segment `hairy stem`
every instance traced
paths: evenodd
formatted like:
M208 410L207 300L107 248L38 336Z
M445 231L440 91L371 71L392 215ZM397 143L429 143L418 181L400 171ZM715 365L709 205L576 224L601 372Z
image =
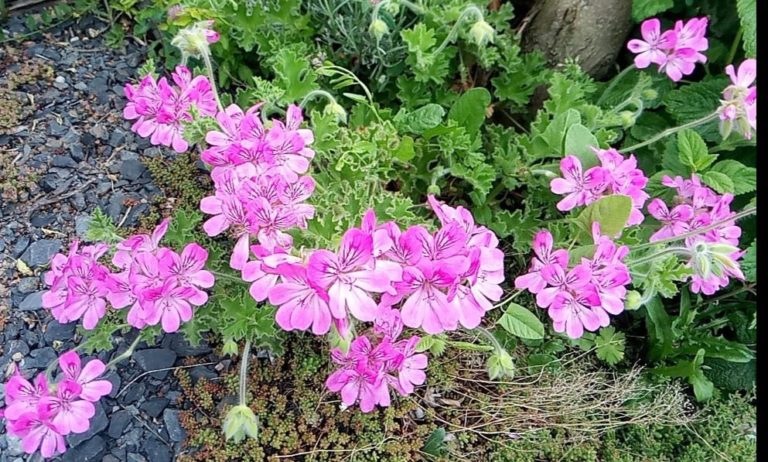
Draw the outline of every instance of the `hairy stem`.
M240 373L239 380L239 404L245 406L246 404L246 383L249 358L251 346L250 340L246 340L243 350L241 361Z
M125 352L122 353L111 360L106 366L107 370L118 363L126 359L130 358L141 339L141 335L137 335L136 339L132 343Z
M701 118L682 125L665 130L645 141L620 150L621 153L627 153L649 145L678 132L682 130L695 127L709 122L718 118L719 114L715 112L713 113Z
M208 53L202 53L202 57L205 65L207 74L216 100L219 111L223 112L224 110L223 106L220 99L215 78L214 78L212 62Z
M464 20L474 16L478 18L478 21L482 21L485 18L482 12L476 5L471 5L463 10L446 37L440 45L431 55L436 56L440 54L447 46L451 42L455 39L459 27Z
M630 265L638 265L646 263L651 262L667 255L672 254L677 254L689 256L691 255L691 251L684 247L670 247L645 257L632 261L627 262Z
M613 78L607 88L603 92L598 100L597 99L596 105L600 106L604 101L605 99L620 81L633 70L637 69L634 63L623 70Z

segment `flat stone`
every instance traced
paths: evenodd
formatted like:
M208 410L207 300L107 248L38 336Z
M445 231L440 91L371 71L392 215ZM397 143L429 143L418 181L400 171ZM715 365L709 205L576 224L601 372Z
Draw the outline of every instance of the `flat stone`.
M68 156L64 155L57 155L59 156L54 156L51 165L56 167L67 168L73 168L77 166L77 162L72 158Z
M120 391L121 387L122 380L118 373L113 370L104 375L104 379L109 381L112 385L112 391L107 395L111 398L115 398Z
M54 319L48 323L45 333L43 335L47 343L51 343L56 340L62 341L73 340L77 324L78 323L74 322L63 324Z
M30 238L27 236L23 236L19 238L14 244L12 254L14 258L19 258L29 246L30 242Z
M144 453L150 462L171 462L171 453L169 449L166 445L154 438L150 438L145 443L143 447L144 449Z
M42 239L32 243L21 256L21 259L31 267L35 267L48 264L53 256L59 251L62 245L62 241L58 239Z
M30 224L35 227L41 228L49 225L56 221L56 215L52 214L42 213L37 213L32 216L30 220Z
M34 277L26 277L19 280L19 282L16 286L16 290L20 293L24 294L28 294L35 291L38 287L39 283L39 279Z
M116 439L122 435L132 419L131 413L126 410L120 410L115 412L111 416L111 421L108 430L108 434L111 438Z
M167 334L163 340L163 346L168 346L180 356L182 357L197 356L203 355L211 353L212 349L203 341L199 344L193 347L184 336L177 334Z
M133 353L133 359L145 372L172 367L175 361L177 356L175 352L166 348L156 348L141 350ZM150 376L160 380L165 379L169 372L169 370L151 372Z
M146 170L146 166L136 159L130 159L122 161L119 171L126 180L130 181L134 181L138 179Z
M163 414L163 420L169 437L172 441L179 442L183 441L186 437L185 431L182 427L180 422L179 415L180 411L175 409L166 409Z
M142 382L138 382L128 386L125 392L122 396L122 402L125 404L131 404L137 402L144 394L146 386Z
M51 363L57 359L57 355L54 349L50 347L45 347L30 351L30 358L25 359L24 364L25 368L45 369Z
M19 305L18 308L21 311L34 311L42 308L42 296L45 291L39 291L30 294L25 297Z
M90 225L91 217L87 215L80 215L75 218L75 230L77 235L81 238L85 238L88 231Z
M67 437L68 445L71 447L75 447L86 441L87 441L95 437L94 436L103 431L109 426L109 420L106 415L105 411L101 402L100 401L95 403L96 413L90 420L90 427L86 432L78 434L72 434Z
M204 378L209 380L218 377L218 374L214 371L210 369L205 366L197 366L190 369L190 376L196 381Z
M100 460L106 448L105 442L101 436L96 435L83 444L76 447L68 448L67 452L63 453L62 460L64 462L87 462Z
M146 401L140 406L140 410L144 412L148 415L153 418L157 418L169 404L169 400L165 398L151 398Z

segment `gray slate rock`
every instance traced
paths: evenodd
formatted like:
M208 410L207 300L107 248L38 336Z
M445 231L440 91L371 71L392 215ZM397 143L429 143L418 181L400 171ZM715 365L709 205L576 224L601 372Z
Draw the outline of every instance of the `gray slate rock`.
M154 438L150 438L144 445L144 453L149 461L154 462L171 462L171 454L169 449L166 445Z
M45 369L51 363L57 359L57 355L54 349L50 347L45 347L30 351L30 358L25 359L24 364L25 368Z
M100 460L106 448L105 442L102 437L97 435L93 437L83 444L67 450L62 457L62 462L87 462Z
M155 348L153 349L147 349L138 351L133 354L133 358L140 367L145 371L150 371L172 367L175 361L177 356L175 352L166 348ZM170 370L152 372L150 376L160 380L165 379Z
M47 264L49 263L51 258L61 249L62 241L58 239L42 239L32 243L21 256L21 258L25 263L31 267L35 267Z
M134 159L129 159L123 161L120 167L120 172L122 176L126 179L130 181L134 181L138 179L146 170L146 166L138 160Z
M166 409L163 414L163 420L170 439L176 442L180 442L184 440L186 436L185 430L181 426L179 418L179 410L171 409Z
M130 412L126 410L120 410L115 412L111 416L111 421L109 425L108 434L111 438L116 439L120 437L123 433L131 421L132 417Z
M39 291L30 294L25 297L19 305L18 308L21 311L34 311L42 308L42 296L45 291Z
M77 323L73 322L65 324L60 323L54 319L47 326L47 328L44 334L44 338L46 342L51 343L55 340L64 341L73 339L76 329Z
M170 401L165 398L150 398L140 405L140 410L144 412L151 417L154 418L160 417L159 416L168 405Z

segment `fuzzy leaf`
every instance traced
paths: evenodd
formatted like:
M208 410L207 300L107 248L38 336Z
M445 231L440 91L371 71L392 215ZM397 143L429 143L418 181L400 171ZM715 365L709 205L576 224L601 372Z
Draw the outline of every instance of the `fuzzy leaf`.
M624 228L629 218L632 206L631 198L626 195L614 195L606 196L591 204L584 209L575 220L576 223L586 236L583 241L591 241L591 236L592 224L597 221L600 225L601 234L609 236L614 236L620 233Z
M610 365L614 365L618 363L624 358L625 342L625 335L620 332L616 332L614 327L610 326L601 329L599 333L595 338L596 353L598 358Z
M502 326L505 330L514 335L521 338L534 340L543 339L544 335L544 326L534 313L523 307L515 303L510 303L504 314L500 318L496 323Z
M431 103L412 111L402 108L395 116L393 120L399 132L407 132L417 134L421 134L425 131L436 127L441 123L445 114L444 108L437 104Z
M756 173L756 169L745 165L735 160L728 159L715 163L710 169L708 173L715 172L724 174L730 179L735 179L739 181L732 181L733 185L732 193L737 195L751 192L755 190L757 184Z
M700 175L702 181L720 194L729 193L733 193L735 189L735 183L733 178L727 175L727 174L715 171L709 171Z
M579 158L585 170L597 165L599 160L592 148L599 148L599 143L597 139L588 128L580 124L575 124L570 127L567 132L563 152L564 155L573 155Z
M491 101L491 96L487 89L481 87L477 87L469 90L461 95L451 107L448 114L448 118L456 121L458 125L464 127L468 133L472 134L476 133L485 121L486 111Z
M702 81L683 86L676 90L670 91L663 99L666 108L666 112L674 118L678 125L684 124L704 117L712 113L719 107L723 89L730 83L728 77L716 77L702 80ZM714 120L694 128L706 141L715 142L721 141L717 120Z
M645 304L646 312L646 323L649 334L649 342L651 346L649 354L651 360L657 360L665 358L671 352L673 336L671 319L665 310L662 301L657 297L653 297Z
M682 164L691 168L693 172L701 172L707 169L717 159L718 155L709 154L707 146L701 136L693 130L687 129L678 133L677 140L678 154Z
M742 41L744 50L747 57L756 57L757 39L757 23L756 0L736 0L736 8L740 18L743 31Z
M746 280L752 282L756 282L757 260L757 240L755 239L747 249L741 260L741 268L745 276Z
M645 19L651 17L668 10L674 6L674 0L632 0L632 19L636 22L640 22Z

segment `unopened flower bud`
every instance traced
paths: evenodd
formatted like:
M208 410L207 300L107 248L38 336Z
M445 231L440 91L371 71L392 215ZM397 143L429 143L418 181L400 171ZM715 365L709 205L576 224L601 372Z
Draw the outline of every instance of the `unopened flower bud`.
M375 19L369 26L369 31L376 39L378 41L385 35L389 34L389 28L383 20L379 19Z
M514 362L511 356L505 350L497 350L488 359L486 365L489 377L492 381L503 377L514 378L515 369Z
M247 406L242 404L233 407L227 414L222 426L226 439L233 439L236 444L242 441L246 436L255 439L258 437L258 419L251 409Z
M655 90L650 88L645 90L641 94L643 99L649 100L653 100L657 98L659 93Z
M641 294L637 291L632 290L627 292L625 302L625 310L631 311L636 310L641 306L642 298Z
M222 355L234 355L238 354L239 349L237 343L232 339L230 338L225 340L222 349Z
M171 41L171 44L180 49L184 55L196 57L206 56L210 55L209 45L216 42L220 39L219 33L213 30L214 20L206 20L197 22L185 28L181 29Z
M439 196L441 191L439 186L436 184L430 184L427 189L427 194L436 195L434 196Z
M474 43L481 47L486 45L488 43L493 43L495 35L495 32L492 26L482 19L474 23L469 32L470 37Z
M339 104L335 101L330 101L324 108L323 113L334 117L338 123L346 124L347 118L347 111Z
M634 125L635 123L635 114L631 111L621 111L619 114L621 121L622 125L624 128L628 128Z

